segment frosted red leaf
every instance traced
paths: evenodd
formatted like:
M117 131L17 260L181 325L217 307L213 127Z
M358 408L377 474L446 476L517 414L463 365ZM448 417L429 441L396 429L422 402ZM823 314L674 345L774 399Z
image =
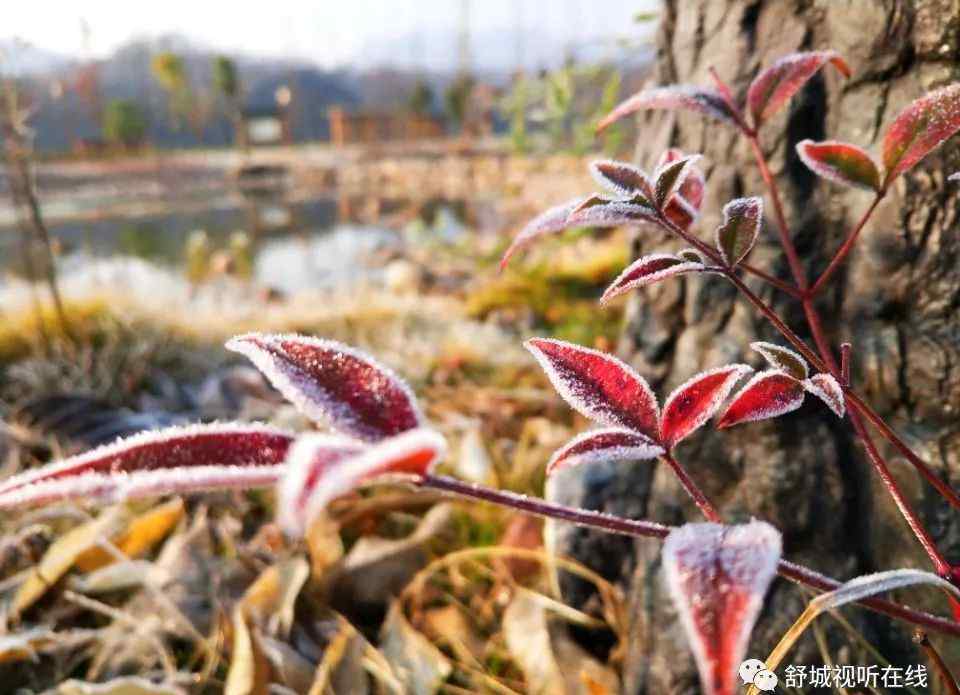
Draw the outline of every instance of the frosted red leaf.
M655 458L664 453L664 449L648 437L632 430L619 428L608 428L588 431L577 436L555 452L546 466L546 475L551 475L560 470L578 465L600 463L611 461L646 460Z
M326 422L336 430L367 441L375 441L418 427L423 420L414 395L408 385L391 371L363 352L335 341L296 335L273 335L252 333L231 339L225 346L248 357L278 390L305 415L317 421Z
M798 53L785 56L757 75L748 89L747 104L757 127L770 118L794 96L819 69L830 62L846 77L850 77L852 71L838 53L829 50Z
M600 303L605 304L614 298L639 287L645 286L676 275L704 270L703 264L686 260L670 254L652 254L640 258L632 263L614 280L601 297Z
M802 383L786 373L774 370L758 373L735 397L717 423L719 429L730 427L741 423L773 418L794 411L802 405L805 392Z
M799 380L807 379L809 371L807 363L802 356L792 350L772 343L758 341L750 344L751 348L760 353L773 368L784 372Z
M641 110L658 109L672 110L677 109L691 110L734 125L735 120L723 98L715 90L689 85L674 85L640 91L620 104L598 124L597 131L599 132L623 117Z
M861 148L851 144L834 141L815 142L810 140L803 140L797 144L796 149L800 158L809 169L819 176L835 182L864 189L878 191L881 185L879 169L869 154Z
M843 418L845 413L845 400L842 388L839 383L831 374L825 373L820 373L811 377L803 382L804 388L810 393L821 399L838 417Z
M957 132L960 127L960 84L953 84L934 91L912 102L897 116L886 132L882 146L882 160L886 170L883 187L887 188L892 180L902 173L909 170L928 154Z
M663 566L667 587L691 646L706 695L732 695L739 691L738 668L747 655L750 636L762 606L763 599L775 575L782 550L781 534L772 526L762 521L753 521L748 524L731 526L709 523L686 524L667 535L663 550Z
M293 438L292 434L272 427L238 424L211 424L172 428L135 435L72 457L20 474L0 483L0 508L10 508L69 499L81 499L93 501L115 500L154 494L165 494L223 488L246 488L272 484L279 474L279 470Z
M673 196L677 194L693 168L693 164L702 157L698 154L694 154L666 163L654 173L654 202L660 209L664 209Z
M716 246L723 259L729 267L734 267L747 256L757 240L762 221L763 209L762 199L758 197L733 199L723 207L723 222L717 229L715 233Z
M703 171L694 164L689 169L686 176L677 193L668 203L664 212L668 218L683 229L687 229L699 214L705 191L705 177ZM665 164L681 159L685 156L681 150L674 148L668 148L661 156L654 171L661 170Z
M652 185L645 172L633 165L628 163L610 160L599 160L591 163L589 169L592 176L599 186L621 198L630 198L639 194L650 200L653 195Z
M630 367L615 357L592 349L553 339L533 338L524 344L538 361L556 390L572 407L583 415L606 426L628 428L659 441L659 410L656 398L646 381Z
M669 450L699 428L717 411L732 389L741 378L753 371L748 365L732 364L713 369L697 374L675 389L667 399L664 405L660 423L661 443Z
M517 235L503 256L500 262L501 270L505 268L512 256L521 250L529 246L540 237L562 231L570 227L568 220L570 213L584 202L586 198L578 198L553 207L540 214L526 224Z
M405 478L422 476L430 473L446 449L445 439L437 432L426 427L405 432L361 449L352 455L344 455L349 447L348 442L341 448L324 435L309 435L299 438L289 452L285 475L278 488L279 521L283 529L292 536L302 536L316 516L332 500L355 489L360 485L375 479L394 477Z
M659 224L656 211L645 205L618 201L604 202L597 197L595 204L579 208L571 213L568 219L568 226L587 226L606 227L623 226L627 225L634 226L644 224Z

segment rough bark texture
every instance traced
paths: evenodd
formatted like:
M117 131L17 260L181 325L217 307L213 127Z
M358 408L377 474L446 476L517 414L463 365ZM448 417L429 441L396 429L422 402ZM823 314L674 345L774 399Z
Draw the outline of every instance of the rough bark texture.
M849 61L855 76L847 82L828 67L763 131L762 143L782 188L793 237L811 277L820 272L870 201L871 195L816 179L798 160L793 146L802 138L845 140L878 151L883 130L904 105L924 92L958 79L960 8L955 0L788 2L669 0L663 9L655 82L708 84L711 65L743 96L753 75L781 55L799 50L835 48ZM818 305L834 345L848 339L854 344L855 385L931 465L955 487L960 487L960 317L956 311L960 298L957 185L945 182L946 174L960 169L960 149L955 139L898 182L865 231L858 246ZM764 518L783 530L786 556L840 578L885 568L930 567L845 426L811 398L801 410L773 422L745 425L721 434L707 430L679 448L678 455L729 521ZM755 339L785 342L717 277L689 277L648 288L632 297L620 352L664 393L697 371L730 361L761 362L746 346ZM630 588L635 622L626 667L626 693L698 693L695 667L660 578L658 545L598 537L579 530L557 529L558 550L579 556ZM699 235L710 239L724 202L739 195L764 194L768 210L762 241L750 261L786 280L791 277L778 243L771 205L747 145L732 129L687 113L653 112L641 115L637 162L648 168L667 145L704 153L709 184ZM571 472L552 487L555 498L671 523L698 520L698 512L667 469L635 464ZM950 561L960 562L960 514L949 509L909 465L891 456L892 467ZM748 654L761 659L802 609L805 596L782 580L774 586ZM909 631L862 611L850 610L844 614L897 665L924 663L909 641ZM835 622L824 618L832 658L839 663L872 664ZM786 295L763 289L798 333L808 338L802 313ZM822 662L811 636L786 661L796 665ZM645 231L638 233L636 252L673 248L675 243ZM943 612L941 596L916 590L901 598ZM565 585L573 601L588 601L580 584ZM960 665L960 648L943 644L946 659Z

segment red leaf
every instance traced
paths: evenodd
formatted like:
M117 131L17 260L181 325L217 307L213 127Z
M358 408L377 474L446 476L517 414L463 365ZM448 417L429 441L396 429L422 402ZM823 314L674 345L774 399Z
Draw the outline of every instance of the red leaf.
M600 304L606 304L614 298L636 288L651 284L670 277L696 271L702 271L706 268L701 263L691 262L669 254L652 254L640 258L628 266L613 283L609 286L600 299Z
M331 442L330 437L323 435L310 435L299 438L290 451L287 461L287 470L278 488L279 522L287 533L294 536L303 535L316 516L333 499L344 494L373 479L396 476L405 477L427 475L446 451L445 439L438 432L425 428L408 431L362 449L348 456L349 442Z
M815 51L788 55L780 59L770 67L760 73L752 82L748 90L747 102L753 117L755 127L759 127L763 122L771 117L822 67L827 63L831 63L846 77L850 77L851 71L845 61L834 51Z
M728 266L734 267L747 256L754 245L758 236L762 220L763 208L762 199L757 197L735 199L727 203L723 209L723 222L717 229L715 235L717 247Z
M688 168L687 175L676 194L667 205L664 213L671 221L686 230L699 214L705 191L705 177L702 170L695 165ZM681 159L685 156L681 150L674 148L669 148L662 154L654 171L661 170L665 164Z
M842 388L839 383L831 374L825 373L820 373L811 377L803 382L804 388L810 393L821 399L838 417L843 418L845 413L845 399Z
M624 427L640 433L655 441L659 440L658 422L659 410L656 398L646 381L627 365L613 356L566 342L551 339L535 338L527 341L525 345L538 361L558 393L577 411L596 422L612 427Z
M726 526L710 523L687 524L673 531L667 536L663 549L663 566L668 589L694 653L705 695L733 695L738 689L738 669L746 654L750 636L762 606L763 599L775 575L782 550L781 535L775 528L765 522L753 521L746 525Z
M231 339L225 347L247 356L282 394L307 416L318 421L326 421L335 429L367 441L375 441L418 427L423 420L414 395L407 384L388 369L363 352L334 341L296 335L272 335L251 333Z
M698 154L693 154L665 164L654 173L654 202L662 210L675 194L677 194L689 175L695 162L702 157Z
M654 224L660 224L655 210L647 206L631 202L611 201L607 202L598 197L588 206L582 207L572 212L568 219L569 226L584 226L611 227L627 225Z
M799 380L805 380L808 375L808 365L801 355L787 348L767 342L758 341L750 344L751 348L761 354L774 369L782 371Z
M796 148L799 156L806 166L819 176L841 184L876 191L880 190L880 173L876 164L867 152L857 146L836 141L814 142L810 140L803 140L797 144Z
M886 132L882 145L883 161L886 173L883 185L884 190L896 176L909 170L928 154L960 129L960 84L953 84L935 91L914 101L899 114Z
M741 364L732 364L706 371L694 376L672 392L665 402L660 427L663 445L669 450L704 424L718 409L738 381L747 374L753 371L751 367Z
M598 124L597 131L601 131L616 121L639 110L656 109L682 109L691 110L731 124L737 123L723 99L715 90L689 85L674 85L640 91L620 104Z
M68 499L83 499L93 501L115 500L152 495L237 487L246 488L273 484L278 476L293 435L278 429L257 425L229 424L213 424L171 428L136 435L13 477L0 484L0 508L10 508Z
M785 373L773 369L758 374L746 384L742 390L737 394L717 423L718 429L726 428L737 424L776 417L793 411L800 407L804 399L804 388L800 381Z
M628 429L609 428L588 431L574 438L554 453L546 467L546 474L549 476L560 470L578 465L600 463L611 461L652 459L664 453L664 449L644 435Z
M640 194L648 200L653 198L653 190L652 185L647 176L641 169L628 163L610 160L599 160L591 163L589 169L594 179L601 187L620 198L628 199Z
M542 236L559 232L576 225L571 224L568 219L572 211L584 203L588 199L578 198L550 208L537 216L523 227L503 256L500 262L500 269L505 268L512 256L518 251L527 247Z

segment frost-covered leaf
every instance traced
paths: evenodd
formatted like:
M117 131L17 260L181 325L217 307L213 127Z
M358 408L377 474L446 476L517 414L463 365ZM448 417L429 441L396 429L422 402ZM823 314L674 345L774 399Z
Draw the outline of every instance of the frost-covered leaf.
M664 453L664 449L648 437L635 431L621 428L607 428L584 432L574 438L554 453L546 467L546 472L548 476L560 470L578 465L628 460L643 460L655 458Z
M741 378L753 371L751 367L741 364L732 364L706 371L696 375L674 390L667 399L664 405L660 427L662 444L669 450L704 424L718 409L732 389Z
M952 174L947 177L949 181L960 181L960 172L957 172Z
M716 229L716 245L723 259L729 267L734 267L747 256L755 243L758 236L761 224L763 211L762 199L758 197L733 199L723 207L723 223Z
M755 127L772 117L821 67L830 62L846 77L850 77L852 71L836 51L814 51L793 54L785 56L757 75L748 89L747 102L749 109L753 116Z
M336 430L367 441L377 441L420 426L423 420L415 396L407 384L390 370L363 352L338 342L299 335L276 335L251 333L230 339L225 347L248 357L286 398L311 419L328 423Z
M81 499L97 502L155 495L218 489L256 487L273 484L293 438L291 433L267 426L238 424L211 424L171 428L136 435L13 477L0 484L0 509L45 503L68 499Z
M694 154L666 163L654 173L654 201L658 209L663 210L668 202L679 190L685 181L695 162L702 157L698 154Z
M614 280L601 297L600 303L605 304L614 298L636 288L651 284L667 278L691 272L704 271L703 263L689 261L669 254L652 254L640 258L632 263Z
M776 572L781 553L781 535L775 528L764 522L754 521L746 525L728 526L711 523L686 524L667 535L663 550L663 566L668 589L694 653L706 695L733 695L737 690L737 671L746 654L751 633L762 606L763 599Z
M584 203L586 199L581 197L550 208L528 222L517 235L502 257L500 263L501 270L506 267L513 255L519 251L529 246L540 237L562 231L572 226L568 220L570 213Z
M802 405L805 392L802 383L786 373L776 370L769 370L758 374L746 384L729 405L717 423L717 427L721 429L742 423L772 418L794 411Z
M691 85L674 85L640 91L620 104L597 125L598 132L620 119L639 110L656 109L665 109L670 110L679 109L692 110L730 124L737 123L722 97L714 90Z
M807 364L803 357L792 350L772 343L758 341L750 344L751 348L761 354L774 369L782 371L799 380L806 379L809 373Z
M576 410L588 418L607 426L628 428L659 441L659 410L656 398L646 381L630 367L615 357L592 349L553 339L533 338L524 344L538 361L558 393Z
M296 519L305 516L310 497L321 478L331 475L332 470L346 459L356 456L363 452L367 447L363 444L349 438L335 435L317 434L302 437L291 449L287 461L287 468L279 484L278 503L281 526L293 528Z
M821 399L838 417L843 418L845 413L845 400L842 388L839 383L831 374L825 373L820 373L811 377L803 382L804 388L810 393Z
M960 127L960 84L953 84L934 91L912 102L897 116L885 134L882 147L882 157L885 170L884 189L897 176L909 170L928 154L957 132Z
M568 219L569 226L584 226L607 227L647 224L659 224L656 210L642 203L635 202L609 201L598 198L597 202L572 211Z
M314 518L334 498L349 492L368 480L385 476L421 476L429 473L445 452L446 444L443 436L427 427L408 431L365 448L350 456L341 456L342 452L332 454L330 437L323 435L309 435L299 438L289 452L285 476L278 489L279 522L286 532L293 536L302 536Z
M595 181L603 188L619 198L631 198L638 194L643 196L648 200L652 199L653 193L652 185L645 172L631 164L623 162L610 160L599 160L591 163L589 169Z
M667 203L663 211L665 216L676 225L686 231L699 216L705 190L705 177L702 170L693 164L687 171L683 182L675 194ZM669 148L662 154L654 170L661 170L666 164L682 159L685 155L681 150L674 148Z
M868 153L861 148L851 144L835 141L815 142L811 140L803 140L797 144L796 149L800 158L809 169L819 176L838 183L875 191L881 190L880 173L876 164Z

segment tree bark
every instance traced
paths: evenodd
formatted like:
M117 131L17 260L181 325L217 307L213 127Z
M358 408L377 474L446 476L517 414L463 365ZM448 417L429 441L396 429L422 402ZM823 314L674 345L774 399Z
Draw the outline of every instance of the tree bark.
M849 61L855 76L847 81L828 65L762 132L762 145L781 188L792 235L809 277L817 277L871 200L872 195L817 179L797 158L794 145L804 138L846 140L878 153L883 131L903 106L927 91L958 79L960 4L954 0L790 2L668 0L664 3L653 84L711 84L708 70L712 65L742 100L752 76L781 56L798 50L835 49ZM957 186L944 178L960 168L960 150L955 139L898 182L866 228L855 250L817 303L835 350L843 340L853 342L853 384L953 488L960 487L960 317L955 310L960 302ZM721 434L707 428L679 448L678 456L729 521L763 518L783 531L786 556L840 578L899 567L931 568L849 430L818 401L809 398L801 410L773 421L744 425ZM698 371L732 361L762 364L748 346L755 339L787 343L719 277L685 277L638 292L631 298L619 351L663 395ZM694 693L699 687L692 659L659 575L659 547L640 542L627 554L622 543L577 530L557 529L558 548L596 564L631 588L633 627L626 665L627 693ZM648 170L667 146L703 153L709 187L698 229L701 239L711 239L725 201L744 195L763 195L768 212L772 207L746 141L731 128L693 114L656 111L640 115L636 162ZM673 524L699 520L698 512L667 468L637 465L576 473L579 479L559 486L558 498ZM960 562L960 519L912 469L886 449L892 468L949 561ZM769 595L748 656L763 659L809 598L780 580ZM844 616L896 665L925 663L909 640L909 630L860 611L845 611ZM783 280L792 281L770 213L750 262ZM835 663L875 664L831 618L821 620ZM798 301L749 279L802 337L812 344ZM679 249L678 243L649 230L637 232L634 253ZM914 591L904 597L911 603L943 613L946 604L937 592ZM808 636L786 663L822 663L815 641ZM960 645L938 644L947 662L960 671ZM585 602L582 585L564 585L575 601Z

